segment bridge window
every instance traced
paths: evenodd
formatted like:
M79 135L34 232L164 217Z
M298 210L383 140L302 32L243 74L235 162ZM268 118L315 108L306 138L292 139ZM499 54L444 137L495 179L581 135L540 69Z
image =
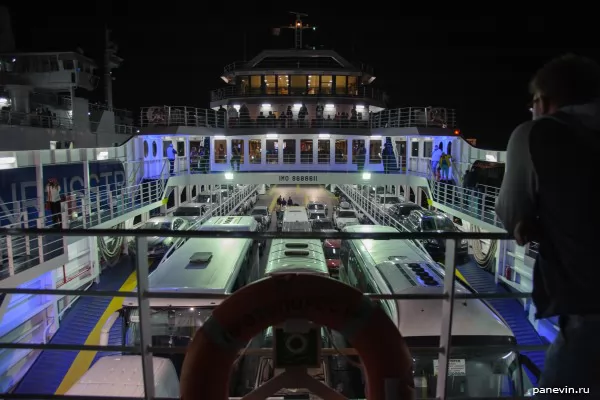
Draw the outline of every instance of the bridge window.
M295 139L285 139L283 142L283 160L284 164L295 164L296 160L296 151L295 147L296 141Z
M277 80L275 75L267 75L264 80L265 86L266 91L265 89L266 94L270 95L274 95L278 92L276 86Z
M433 147L433 141L426 141L424 142L423 151L423 156L424 158L428 158L432 157Z
M358 95L358 88L357 77L355 76L349 76L347 77L348 81L348 94L352 96L354 96Z
M353 140L352 155L352 162L353 164L357 164L358 154L359 148L364 147L365 145L365 140L355 139ZM363 162L364 164L364 159Z
M412 141L411 146L411 157L419 157L419 142L417 141Z
M250 93L253 94L261 94L262 90L262 76L258 75L254 76L250 76Z
M267 139L266 142L266 160L268 164L277 164L279 163L278 158L278 150L279 152L278 146L279 144L277 139Z
M319 90L319 76L317 75L309 75L308 78L308 94L310 95L314 95L318 94Z
M336 94L340 95L341 94L346 94L347 92L347 86L346 88L347 81L346 76L336 76L335 79L335 86Z
M252 139L250 140L249 141L249 156L250 160L249 160L251 164L261 164L262 155L261 150L262 150L261 145L261 140L259 139Z
M319 140L318 141L318 164L329 164L330 162L330 140L328 139L321 139Z
M290 90L292 95L304 95L306 94L307 84L307 76L305 75L295 75L291 76L291 85Z
M232 140L231 144L232 148L231 149L231 153L232 157L235 156L239 156L239 160L240 164L244 164L244 140L240 139L239 139ZM237 147L237 151L236 153L236 149ZM232 158L232 162L234 161Z
M72 60L64 59L63 61L62 59L63 69L66 70L74 70L75 68L75 64L74 60Z
M225 139L221 139L219 140L215 140L214 143L214 159L216 164L223 164L227 162L226 145L227 144Z
M321 76L321 79L320 94L328 95L332 94L333 78L331 75L323 75L325 76Z
M280 75L278 76L277 77L277 88L278 94L283 95L288 95L289 93L289 76L287 75Z
M381 163L382 158L381 154L382 150L382 141L380 140L375 140L371 139L370 141L369 152L369 163L372 164L377 164Z
M311 139L304 139L300 141L301 151L301 163L304 164L312 164L313 162L313 140Z
M347 144L347 140L343 139L339 139L335 141L335 163L338 164L346 164L347 162L347 155L348 157L347 151L348 147Z

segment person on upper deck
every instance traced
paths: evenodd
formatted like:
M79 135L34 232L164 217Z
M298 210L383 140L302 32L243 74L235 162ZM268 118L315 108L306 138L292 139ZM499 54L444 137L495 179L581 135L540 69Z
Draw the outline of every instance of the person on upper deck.
M597 159L585 149L600 148L600 65L586 58L569 55L551 61L538 71L531 82L533 120L519 125L512 134L508 144L506 170L496 207L496 213L509 233L513 234L518 244L523 246L532 241L539 242L539 251L534 267L532 297L538 319L558 316L560 330L549 351L538 387L590 387L590 392L600 397L600 303L596 293L600 275L596 249L598 245L597 234L600 223L600 214L590 209L582 219L580 213L569 210L571 192L578 198L593 199L596 188ZM544 400L543 394L535 397Z

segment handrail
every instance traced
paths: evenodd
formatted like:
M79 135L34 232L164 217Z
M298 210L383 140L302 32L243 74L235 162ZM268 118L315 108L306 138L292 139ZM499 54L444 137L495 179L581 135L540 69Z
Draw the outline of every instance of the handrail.
M110 331L112 328L114 324L118 319L120 317L120 313L119 312L115 312L109 316L104 324L101 329L99 343L99 345L103 346L107 346L109 341L109 337Z
M44 330L43 335L44 344L48 344L48 340L47 335L50 328L55 325L56 319L57 317L59 322L60 321L66 312L66 311L70 309L75 302L79 299L80 295L76 295L73 300L69 302L69 303L57 316L52 318L52 322L46 326ZM93 284L93 282L90 282L83 291L87 291Z
M173 231L169 233L169 237L184 238L232 238L255 239L344 239L348 240L359 239L388 240L433 239L485 239L508 240L514 239L508 232L409 232L387 233L370 232L366 233L348 232L258 232L215 230L209 231ZM123 229L58 229L36 228L0 228L0 235L38 235L42 236L51 234L71 237L88 236L120 236L149 237L156 236L156 230L150 229L131 230Z

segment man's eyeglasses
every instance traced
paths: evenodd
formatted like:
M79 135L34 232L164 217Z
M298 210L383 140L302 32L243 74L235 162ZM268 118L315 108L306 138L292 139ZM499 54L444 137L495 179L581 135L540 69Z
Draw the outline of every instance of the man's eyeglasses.
M539 102L540 100L541 102L541 96L537 96L539 97L534 97L533 100L528 103L528 108L530 112L533 112L533 106Z

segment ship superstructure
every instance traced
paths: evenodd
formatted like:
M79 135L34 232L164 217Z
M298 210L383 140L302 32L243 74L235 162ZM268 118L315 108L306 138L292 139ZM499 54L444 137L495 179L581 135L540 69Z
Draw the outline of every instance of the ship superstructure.
M408 201L446 213L465 230L504 231L492 210L505 153L479 150L462 139L452 108L423 106L388 109L386 95L375 87L375 71L362 64L353 63L332 50L303 49L301 31L309 28L299 14L294 24L294 49L263 51L251 60L227 65L221 75L224 85L211 93L210 107L158 106L141 108L139 132L129 124L132 120L112 109L112 99L96 113L78 93L95 89L98 77L96 64L81 53L7 53L0 56L0 81L6 91L4 116L10 119L0 129L29 138L0 153L0 220L4 228L138 228L155 215L177 215L196 228L212 216L231 216L247 213L255 203L273 213L277 192L293 198L301 206L317 200L329 203L333 214L334 194L344 198L353 213L372 224L387 225L400 232L406 229L403 221L389 213L388 199ZM2 260L0 287L104 290L134 290L136 277L129 277L133 263L126 238L62 237L54 233L50 235L21 236L4 234L0 240ZM127 324L139 324L138 314L126 321L110 299L89 301L72 296L50 296L6 295L0 303L0 336L6 341L83 344L92 333L101 331L101 344L121 345ZM88 366L75 373L76 352L51 357L50 352L6 350L0 361L0 389L28 393L35 383L40 393L66 393L82 376ZM518 248L513 242L469 241L470 252L482 257L481 266L492 269L492 275L475 263L458 268L477 291L498 290L495 279L524 292L529 287L529 249ZM507 322L520 344L541 340L523 312L523 306L533 313L531 303L511 300L511 307L493 306L518 315ZM59 219L47 209L46 181L55 177L63 190ZM465 190L461 185L464 172L475 165L489 172L478 190ZM439 180L431 157L436 149L453 156L448 178ZM210 255L194 254L186 268L210 267ZM120 63L113 46L107 46L105 64L112 68ZM240 265L260 254L248 246L248 257L240 257ZM165 250L164 263L179 248L175 245ZM41 93L54 101L33 101ZM68 329L74 319L79 319L78 329ZM127 132L106 131L124 125ZM45 107L51 115L31 111ZM537 354L531 357L539 366L540 358ZM320 194L302 191L306 186ZM509 264L513 275L505 273ZM111 88L105 88L109 100Z

